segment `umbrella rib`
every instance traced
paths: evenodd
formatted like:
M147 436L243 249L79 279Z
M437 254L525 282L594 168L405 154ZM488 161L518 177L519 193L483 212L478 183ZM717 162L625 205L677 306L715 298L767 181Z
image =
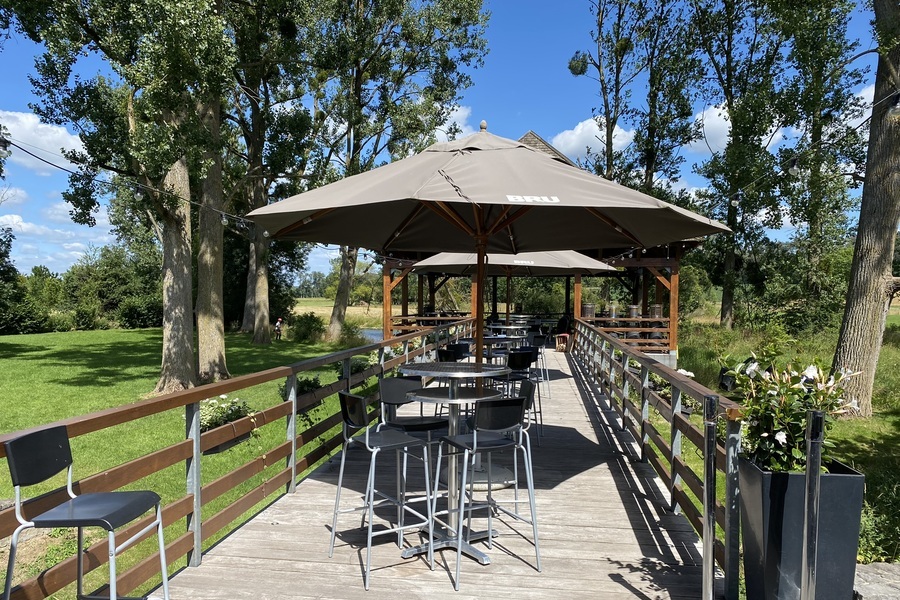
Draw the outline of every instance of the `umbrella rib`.
M418 216L422 209L422 205L420 202L416 207L399 225L389 239L382 244L382 249L387 250L390 248L390 243L402 234L403 232L414 219Z
M438 201L424 203L422 204L430 209L446 220L450 222L464 231L469 235L474 236L475 232L465 221L461 216L450 208L445 202Z
M334 208L326 208L319 211L298 221L279 230L273 237L280 237L286 235L295 231L299 228L311 222L316 219L326 215L334 210Z
M610 218L600 212L594 208L588 207L587 211L594 216L613 228L618 232L628 238L638 246L643 246L642 242L637 237Z
M524 207L509 216L509 213L512 207L505 207L498 217L498 218L493 227L489 230L488 235L493 235L504 228L508 228L518 219L525 215L529 211L531 210L531 207Z

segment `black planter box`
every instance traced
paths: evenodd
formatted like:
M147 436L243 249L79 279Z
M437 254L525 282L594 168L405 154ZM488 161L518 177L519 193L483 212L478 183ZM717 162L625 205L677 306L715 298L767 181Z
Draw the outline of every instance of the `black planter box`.
M741 456L739 466L744 570L748 600L799 600L800 594L805 503L805 473L768 472L762 470ZM864 476L843 464L833 462L828 464L829 473L823 473L821 478L816 573L816 600L852 600L864 489Z

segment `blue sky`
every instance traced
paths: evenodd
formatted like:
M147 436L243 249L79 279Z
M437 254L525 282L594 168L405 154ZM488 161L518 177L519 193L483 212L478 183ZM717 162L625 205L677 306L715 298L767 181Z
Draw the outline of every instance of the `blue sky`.
M472 72L474 85L466 91L455 119L466 132L477 131L480 120L485 120L491 133L516 139L531 129L574 160L582 157L587 146L596 147L596 129L591 120L591 110L598 100L595 82L587 77L572 77L566 66L575 50L591 50L591 19L588 0L558 0L552 4L544 0L485 0L485 6L492 14L487 36L490 50L481 69ZM46 265L51 271L63 273L88 250L114 241L104 212L97 214L97 225L91 228L72 224L60 193L67 187L67 175L13 148L13 154L6 164L6 180L0 183L0 226L12 227L15 235L11 258L21 272L28 273L34 265ZM59 149L79 147L78 139L68 129L41 123L27 105L35 101L27 78L39 48L20 36L6 40L0 55L5 84L0 90L0 119L14 142L54 163L64 165ZM714 149L723 147L727 132L727 123L714 107L697 104L694 113L703 118L706 140L684 150L685 168L682 184L689 188L703 186L703 180L690 173L690 167L709 156L708 146ZM862 40L862 49L872 47L868 12L858 11L852 31ZM327 273L333 250L319 249L312 253L309 268ZM856 91L871 103L874 68L866 86ZM625 144L630 139L631 131L621 130L616 143ZM872 55L856 64L875 64Z

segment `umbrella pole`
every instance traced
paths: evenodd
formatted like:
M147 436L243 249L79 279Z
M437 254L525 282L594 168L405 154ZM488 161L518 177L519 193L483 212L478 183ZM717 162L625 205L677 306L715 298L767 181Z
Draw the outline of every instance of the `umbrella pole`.
M511 274L507 271L506 282L506 317L505 324L508 325L510 324L511 305L511 292L512 288L511 279Z
M476 271L476 280L477 284L475 314L475 326L476 328L475 341L476 348L475 359L476 364L483 364L484 328L484 316L483 285L485 278L485 262L487 239L483 236L478 236L476 240L477 266Z

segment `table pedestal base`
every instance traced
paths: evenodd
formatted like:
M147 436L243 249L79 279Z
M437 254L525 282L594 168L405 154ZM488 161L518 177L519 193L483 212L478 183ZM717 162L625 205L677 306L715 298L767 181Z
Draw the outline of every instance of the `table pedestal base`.
M457 544L456 534L451 530L442 527L435 528L432 548L434 552L444 549L456 550ZM483 565L488 565L491 561L489 556L466 541L466 535L464 531L461 552ZM401 553L401 557L405 559L428 552L428 543L404 549ZM478 541L499 535L495 531L470 532L468 538L470 542Z

